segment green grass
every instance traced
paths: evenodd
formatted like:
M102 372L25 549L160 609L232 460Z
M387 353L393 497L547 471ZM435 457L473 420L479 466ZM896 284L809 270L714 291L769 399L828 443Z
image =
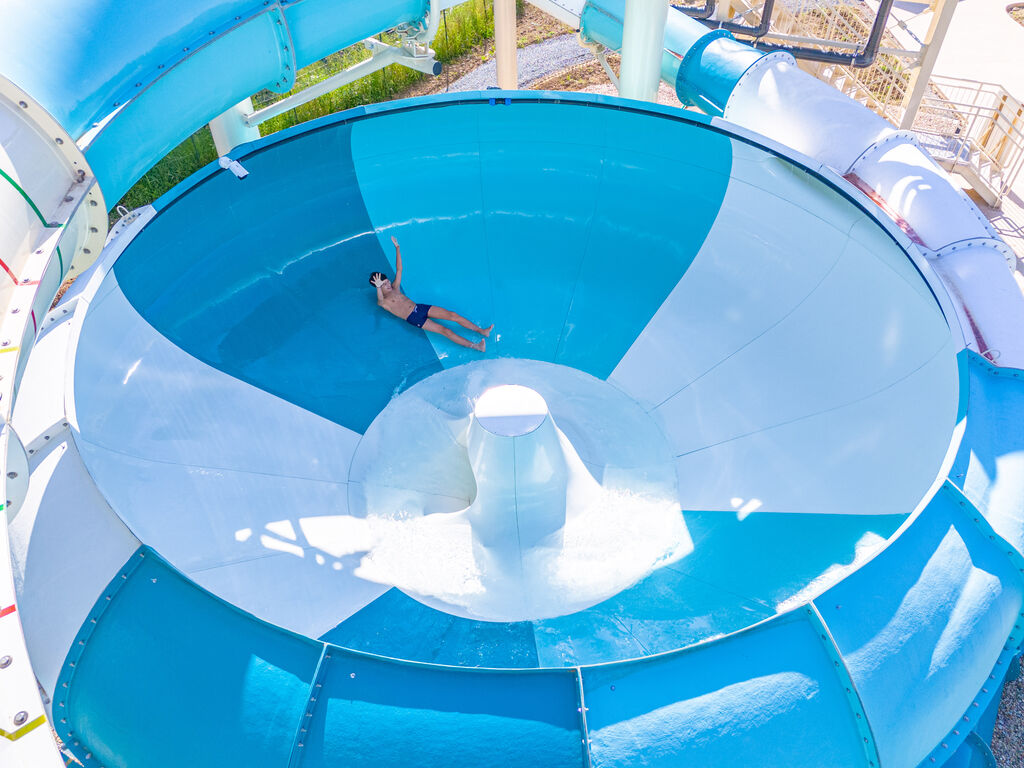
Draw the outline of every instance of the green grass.
M150 203L200 168L217 159L217 154L209 127L204 126L165 156L130 189L118 203L126 207L130 210ZM107 217L111 226L120 216L115 207Z
M360 105L385 101L405 92L412 86L428 76L399 65L391 65L353 83L330 92L263 123L260 129L264 136L294 125ZM149 204L195 171L218 157L208 126L204 126L163 158L132 187L117 204L132 209ZM446 65L469 52L476 46L494 38L493 0L471 0L444 12L440 28L432 44L437 60ZM360 43L331 55L299 71L295 93L368 57L369 53ZM264 107L289 95L262 91L252 97L256 108ZM385 33L381 38L386 42L396 42L397 35ZM116 209L109 216L111 224L119 218Z

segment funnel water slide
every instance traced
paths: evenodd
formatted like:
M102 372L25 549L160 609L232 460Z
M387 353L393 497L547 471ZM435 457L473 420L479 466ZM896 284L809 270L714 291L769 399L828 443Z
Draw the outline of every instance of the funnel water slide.
M1001 293L1005 312L975 309L976 279L959 280L940 250L953 243L1002 258L999 244L904 136L805 81L783 54L764 56L673 13L666 39L667 78L715 117L603 97L492 92L426 98L351 110L235 149L244 179L215 162L115 229L102 255L29 336L11 436L21 436L31 481L9 518L19 618L53 727L84 765L834 765L885 766L954 765L984 751L985 728L1019 644L1024 593L1017 429L1024 398L1007 322L1024 302ZM107 199L115 199L155 157L217 111L346 42L426 15L426 7L362 8L301 2L167 11L163 30L133 18L120 29L122 62L89 69L92 96L71 100L67 83L21 62L0 65L80 143ZM366 275L394 272L392 235L403 244L405 292L494 328L483 356L379 310ZM615 48L615 6L577 8L587 38ZM811 145L833 104L852 118L841 137ZM894 198L908 167L946 188ZM43 11L23 6L12 29L36 30ZM214 70L226 88L180 100ZM189 106L168 119L157 98ZM76 37L61 56L97 46ZM899 227L871 199L900 214Z

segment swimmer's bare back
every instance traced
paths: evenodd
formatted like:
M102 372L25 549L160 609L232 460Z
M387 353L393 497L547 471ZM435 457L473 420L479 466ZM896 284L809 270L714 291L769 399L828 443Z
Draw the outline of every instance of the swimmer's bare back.
M378 305L390 313L423 330L442 335L458 345L484 352L486 348L486 339L493 328L493 324L486 328L482 328L456 313L437 306L415 303L401 292L401 283L403 267L401 251L397 239L392 235L392 241L396 249L396 276L393 283L381 272L374 272L370 277L370 283L376 288ZM472 342L445 326L440 324L437 320L451 321L483 337L478 342Z

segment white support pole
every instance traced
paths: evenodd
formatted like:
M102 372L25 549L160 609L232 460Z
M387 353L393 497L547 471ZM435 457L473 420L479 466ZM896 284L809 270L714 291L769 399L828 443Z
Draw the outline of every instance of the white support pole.
M620 82L620 96L654 102L657 97L666 23L669 6L669 0L627 0L624 20Z
M517 40L516 27L516 0L494 0L495 45L497 72L497 84L500 89L513 90L518 89L517 57L516 44Z
M221 156L226 155L234 148L244 143L260 138L260 133L258 127L248 125L245 118L253 112L251 99L247 98L212 120L209 124L217 153Z
M936 0L933 4L933 16L923 45L919 64L912 69L902 106L904 110L899 128L909 130L914 122L922 100L928 88L930 78L946 33L958 4L957 0Z

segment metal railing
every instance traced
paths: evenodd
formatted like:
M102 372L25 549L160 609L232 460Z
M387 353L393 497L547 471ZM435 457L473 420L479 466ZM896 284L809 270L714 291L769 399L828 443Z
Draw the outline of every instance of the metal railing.
M906 26L906 12L899 18L886 14L883 30L876 29L875 18L882 8L873 8L862 2L829 2L825 0L790 0L774 5L770 29L757 43L791 47L799 51L813 49L835 60L809 60L803 55L802 67L865 106L890 120L896 119L907 93L911 70L918 65L921 54L919 41L902 31ZM761 5L756 0L731 0L730 11L748 24L758 19ZM878 49L872 51L872 63L866 68L839 60L838 56L853 57L864 51L873 34L878 37Z
M912 129L937 162L950 172L954 171L965 177L990 206L999 207L1003 198L1013 185L1024 166L1024 105L997 84L947 77L933 77L930 82L930 90L923 100Z
M919 108L914 111L912 129L939 165L964 177L989 205L998 208L1024 167L1024 106L999 85L947 77L931 77ZM926 49L907 24L918 17L938 11L931 5L911 16L904 10L888 19L875 60L869 68L858 68L835 62L803 61L800 66L899 127L909 123L916 98L909 93ZM789 0L775 5L770 29L761 40L804 47L812 45L824 51L852 52L862 49L872 29L873 15L865 3L829 2L825 0ZM728 7L734 18L751 24L760 18L761 0L731 0Z

